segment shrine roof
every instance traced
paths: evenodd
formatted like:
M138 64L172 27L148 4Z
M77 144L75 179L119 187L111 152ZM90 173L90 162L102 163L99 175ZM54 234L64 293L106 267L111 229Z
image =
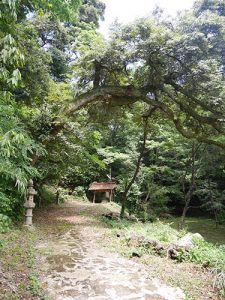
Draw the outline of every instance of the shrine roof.
M91 191L99 191L110 190L114 190L116 187L116 183L114 182L94 182L90 184L89 189Z

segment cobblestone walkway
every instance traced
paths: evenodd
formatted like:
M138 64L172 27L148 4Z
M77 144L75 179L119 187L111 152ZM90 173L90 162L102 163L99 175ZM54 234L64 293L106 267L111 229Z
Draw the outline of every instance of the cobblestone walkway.
M85 300L111 300L139 299L168 300L178 300L185 299L183 292L178 288L172 288L161 283L156 279L151 278L144 266L124 258L117 254L108 252L100 248L96 243L94 233L97 235L97 229L77 225L62 236L55 239L51 246L53 254L47 258L47 275L43 280L48 292L52 299L57 300L70 300L74 299Z

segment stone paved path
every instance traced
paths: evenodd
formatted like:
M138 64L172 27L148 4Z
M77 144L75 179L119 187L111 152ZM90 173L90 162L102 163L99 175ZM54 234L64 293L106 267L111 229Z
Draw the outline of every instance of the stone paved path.
M43 279L48 292L52 299L57 300L70 300L74 299L85 300L118 300L132 299L135 300L139 299L168 300L180 300L185 299L183 292L178 288L172 288L161 283L156 279L151 278L144 266L124 258L117 254L108 252L100 248L95 241L98 234L97 228L83 225L75 226L62 236L54 240L51 245L53 253L48 258L48 267L47 276Z

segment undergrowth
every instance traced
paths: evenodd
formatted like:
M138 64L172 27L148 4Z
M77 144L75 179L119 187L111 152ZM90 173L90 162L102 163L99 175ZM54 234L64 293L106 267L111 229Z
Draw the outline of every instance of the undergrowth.
M0 261L1 267L5 277L5 281L1 287L0 285L0 294L4 294L6 299L32 299L36 297L43 299L43 292L39 282L38 274L36 270L36 252L34 248L34 244L39 237L39 233L38 230L30 231L25 228L12 228L6 232L8 233L0 234Z
M0 233L4 233L8 231L10 227L11 223L11 219L7 216L0 213Z
M161 222L148 223L142 224L144 223L140 223L132 222L127 220L119 221L109 220L105 220L106 223L112 228L114 232L120 231L124 233L124 234L129 233L134 233L149 239L164 243L173 243L186 234L186 230L179 231L175 229L172 228L169 224L165 224Z
M180 251L176 261L180 262L184 262L183 261L196 263L201 265L206 268L215 275L214 280L214 285L219 291L222 296L225 296L225 245L215 245L202 239L195 239L194 242L194 247L188 251ZM113 235L118 234L123 237L121 240L122 243L126 244L127 237L133 234L144 238L165 244L171 244L175 243L178 239L184 236L187 232L184 230L180 231L173 228L169 224L165 224L161 222L149 223L141 224L143 223L134 223L126 220L120 221L108 220L104 220L112 230ZM136 246L137 249L133 249L127 248L127 253L132 253L130 252L136 251L143 254L146 253L154 253L150 249L146 249L142 244Z

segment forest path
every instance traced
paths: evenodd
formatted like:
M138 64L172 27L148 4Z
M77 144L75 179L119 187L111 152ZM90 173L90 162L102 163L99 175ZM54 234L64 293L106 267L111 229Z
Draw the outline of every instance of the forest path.
M49 211L47 217L57 222L65 220L73 224L68 231L59 236L53 238L44 245L40 245L41 249L46 246L51 249L51 254L45 257L42 265L44 272L42 278L43 285L48 295L55 300L68 300L77 299L82 300L91 299L95 300L138 299L153 299L178 300L185 299L183 292L178 288L173 288L163 284L159 280L152 278L144 266L133 261L122 257L118 254L109 252L101 248L96 241L103 231L107 230L106 226L92 216L100 215L105 208L101 205L94 205L83 202L71 201Z

